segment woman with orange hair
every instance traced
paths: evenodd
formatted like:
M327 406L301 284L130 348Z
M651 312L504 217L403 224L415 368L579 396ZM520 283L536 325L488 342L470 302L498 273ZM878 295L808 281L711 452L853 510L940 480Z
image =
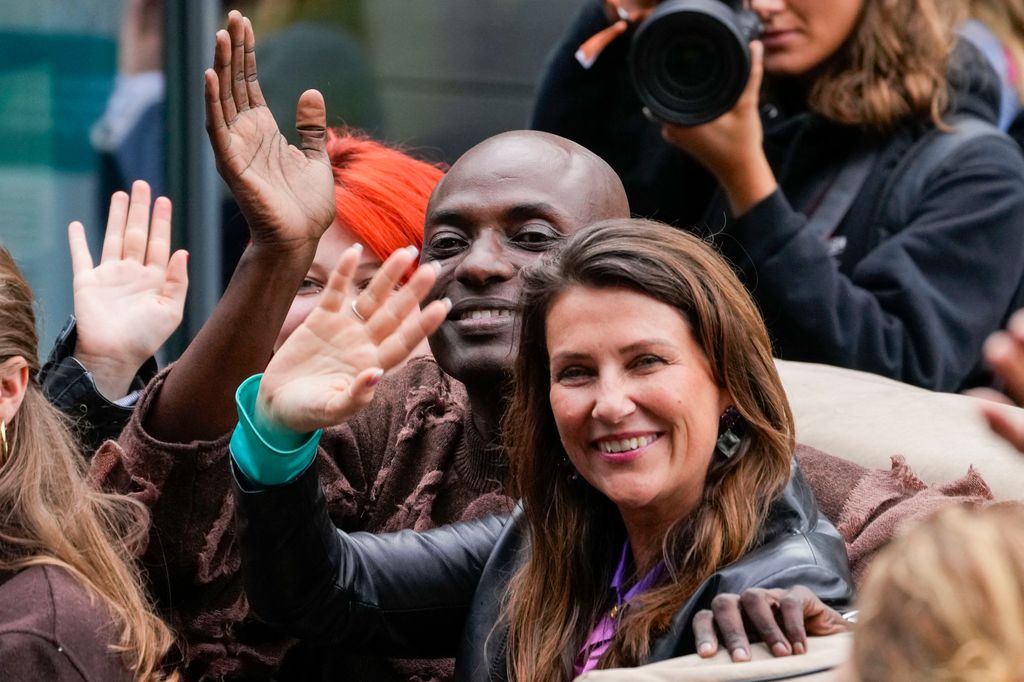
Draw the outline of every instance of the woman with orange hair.
M345 249L355 244L365 246L349 291L350 297L361 291L386 258L397 249L422 246L423 230L427 200L443 173L440 168L416 159L353 130L337 129L328 131L327 148L335 183L336 218L320 240L314 260L292 304L275 344L277 349L314 308L331 272ZM417 354L425 354L429 351L424 343Z

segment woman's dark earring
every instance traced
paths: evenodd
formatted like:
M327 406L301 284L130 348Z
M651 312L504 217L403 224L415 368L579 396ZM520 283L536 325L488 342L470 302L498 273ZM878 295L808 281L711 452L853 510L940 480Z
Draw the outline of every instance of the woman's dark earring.
M567 481L571 484L576 483L579 479L579 474L577 470L568 458L569 457L563 456L561 463L562 467L567 471Z
M716 444L716 451L723 456L728 459L735 455L742 443L742 438L737 433L741 417L739 413L734 406L729 406L720 417L719 434Z

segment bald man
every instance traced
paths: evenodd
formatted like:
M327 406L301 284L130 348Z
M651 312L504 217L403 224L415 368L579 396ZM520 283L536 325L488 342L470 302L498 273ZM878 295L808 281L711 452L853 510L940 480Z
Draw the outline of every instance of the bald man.
M235 12L219 36L215 69L207 72L208 128L220 169L249 223L253 239L216 310L179 361L151 384L118 444L108 443L94 457L94 474L108 488L138 495L152 510L150 543L142 560L149 566L153 593L182 640L186 677L223 678L423 680L450 678L452 661L391 660L308 645L297 646L251 618L244 598L234 534L228 440L236 421L233 392L244 379L264 369L290 304L313 258L317 241L333 218L334 186L322 139L326 116L319 94L308 90L299 101L297 120L302 149L287 146L261 98L254 70L250 79L244 57L253 54L251 27ZM323 434L317 463L334 522L344 530L390 531L408 528L420 530L511 508L502 488L506 464L497 431L516 346L514 308L520 288L519 272L574 231L602 219L630 216L622 182L603 160L575 143L547 133L524 131L496 135L468 151L453 166L434 192L428 209L421 260L438 262L441 271L430 297L448 297L454 303L450 315L429 342L437 361L418 358L383 380L372 403L355 418Z

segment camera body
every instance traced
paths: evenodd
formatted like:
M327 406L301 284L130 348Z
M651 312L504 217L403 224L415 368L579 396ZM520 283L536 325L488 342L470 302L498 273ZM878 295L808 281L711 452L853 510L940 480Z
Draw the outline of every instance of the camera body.
M761 34L761 25L756 15L742 6L742 0L666 0L658 5L637 29L632 40L629 59L632 78L637 92L646 107L659 119L686 126L698 125L715 119L733 107L747 84L751 67L749 42Z

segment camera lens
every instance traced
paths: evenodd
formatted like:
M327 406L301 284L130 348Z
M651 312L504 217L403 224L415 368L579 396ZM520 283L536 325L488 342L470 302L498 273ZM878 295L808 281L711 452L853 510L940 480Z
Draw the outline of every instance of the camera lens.
M641 100L660 119L684 125L697 125L714 119L732 108L742 92L749 76L750 62L748 40L732 9L719 0L671 0L660 5L638 29L631 47L630 62L634 83Z
M691 96L709 89L722 79L721 62L715 58L716 47L703 36L689 36L682 40L677 40L674 44L665 46L660 64L656 67L664 75L666 88L678 96Z

